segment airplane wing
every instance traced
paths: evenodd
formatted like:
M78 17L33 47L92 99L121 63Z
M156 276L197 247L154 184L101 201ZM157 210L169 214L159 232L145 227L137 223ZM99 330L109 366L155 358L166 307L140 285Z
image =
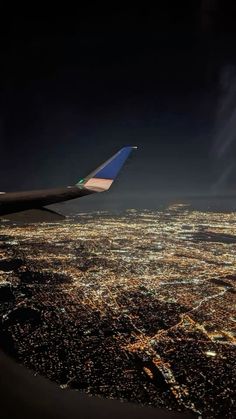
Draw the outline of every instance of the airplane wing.
M0 217L6 219L11 218L11 222L20 218L15 216L16 213L22 213L22 220L26 216L31 218L33 216L34 219L38 217L43 221L52 220L52 214L56 212L44 208L45 206L73 199L95 193L106 191L109 189L114 181L123 165L133 150L138 147L128 146L122 148L108 160L84 178L79 180L74 186L69 186L60 188L20 192L0 193ZM10 213L12 217L8 217Z
M138 148L134 146L132 147L124 147L108 160L88 175L85 179L81 179L77 184L77 186L83 185L83 186L91 191L100 192L108 190L111 186L117 176L119 172L126 160L129 156L132 150Z

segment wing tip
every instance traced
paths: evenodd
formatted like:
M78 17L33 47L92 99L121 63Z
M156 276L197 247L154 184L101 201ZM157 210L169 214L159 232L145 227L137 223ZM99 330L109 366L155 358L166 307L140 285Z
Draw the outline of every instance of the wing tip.
M137 149L137 146L125 146L122 148L109 159L96 169L89 175L78 183L77 186L82 183L83 187L90 190L94 192L100 192L108 190L112 184L119 173L122 167L129 156L134 149Z

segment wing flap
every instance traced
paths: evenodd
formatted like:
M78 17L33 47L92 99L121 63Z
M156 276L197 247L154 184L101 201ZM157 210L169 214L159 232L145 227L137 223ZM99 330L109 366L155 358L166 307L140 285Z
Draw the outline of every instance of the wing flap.
M59 221L65 219L65 216L61 214L43 207L41 208L31 209L15 213L13 213L6 215L0 217L1 220L11 221L12 222L27 223L46 222Z

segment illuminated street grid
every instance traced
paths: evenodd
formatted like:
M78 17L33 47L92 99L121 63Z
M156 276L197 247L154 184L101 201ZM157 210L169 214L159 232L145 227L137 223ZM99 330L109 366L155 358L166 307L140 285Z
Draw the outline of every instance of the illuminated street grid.
M104 213L86 214L55 224L37 224L18 226L2 223L0 229L1 241L0 254L1 284L0 291L2 324L1 333L6 349L25 365L59 383L62 388L79 389L89 393L177 410L193 411L197 416L234 418L235 411L236 364L235 360L236 336L236 213L204 213L192 211L184 206L176 205L163 212L130 210L119 216Z

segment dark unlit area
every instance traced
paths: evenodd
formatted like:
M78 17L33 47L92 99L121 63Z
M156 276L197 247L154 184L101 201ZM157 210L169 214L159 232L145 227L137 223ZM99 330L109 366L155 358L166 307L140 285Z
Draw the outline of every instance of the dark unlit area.
M1 404L1 415L4 419L37 418L56 418L60 419L69 418L83 419L102 418L131 418L140 419L144 417L153 418L192 418L192 415L169 412L161 409L157 409L145 408L113 400L107 400L100 398L90 397L84 394L77 392L61 390L55 385L47 380L39 376L35 377L32 372L26 370L21 366L17 365L14 361L1 352L0 355L0 367L1 371L0 380Z

